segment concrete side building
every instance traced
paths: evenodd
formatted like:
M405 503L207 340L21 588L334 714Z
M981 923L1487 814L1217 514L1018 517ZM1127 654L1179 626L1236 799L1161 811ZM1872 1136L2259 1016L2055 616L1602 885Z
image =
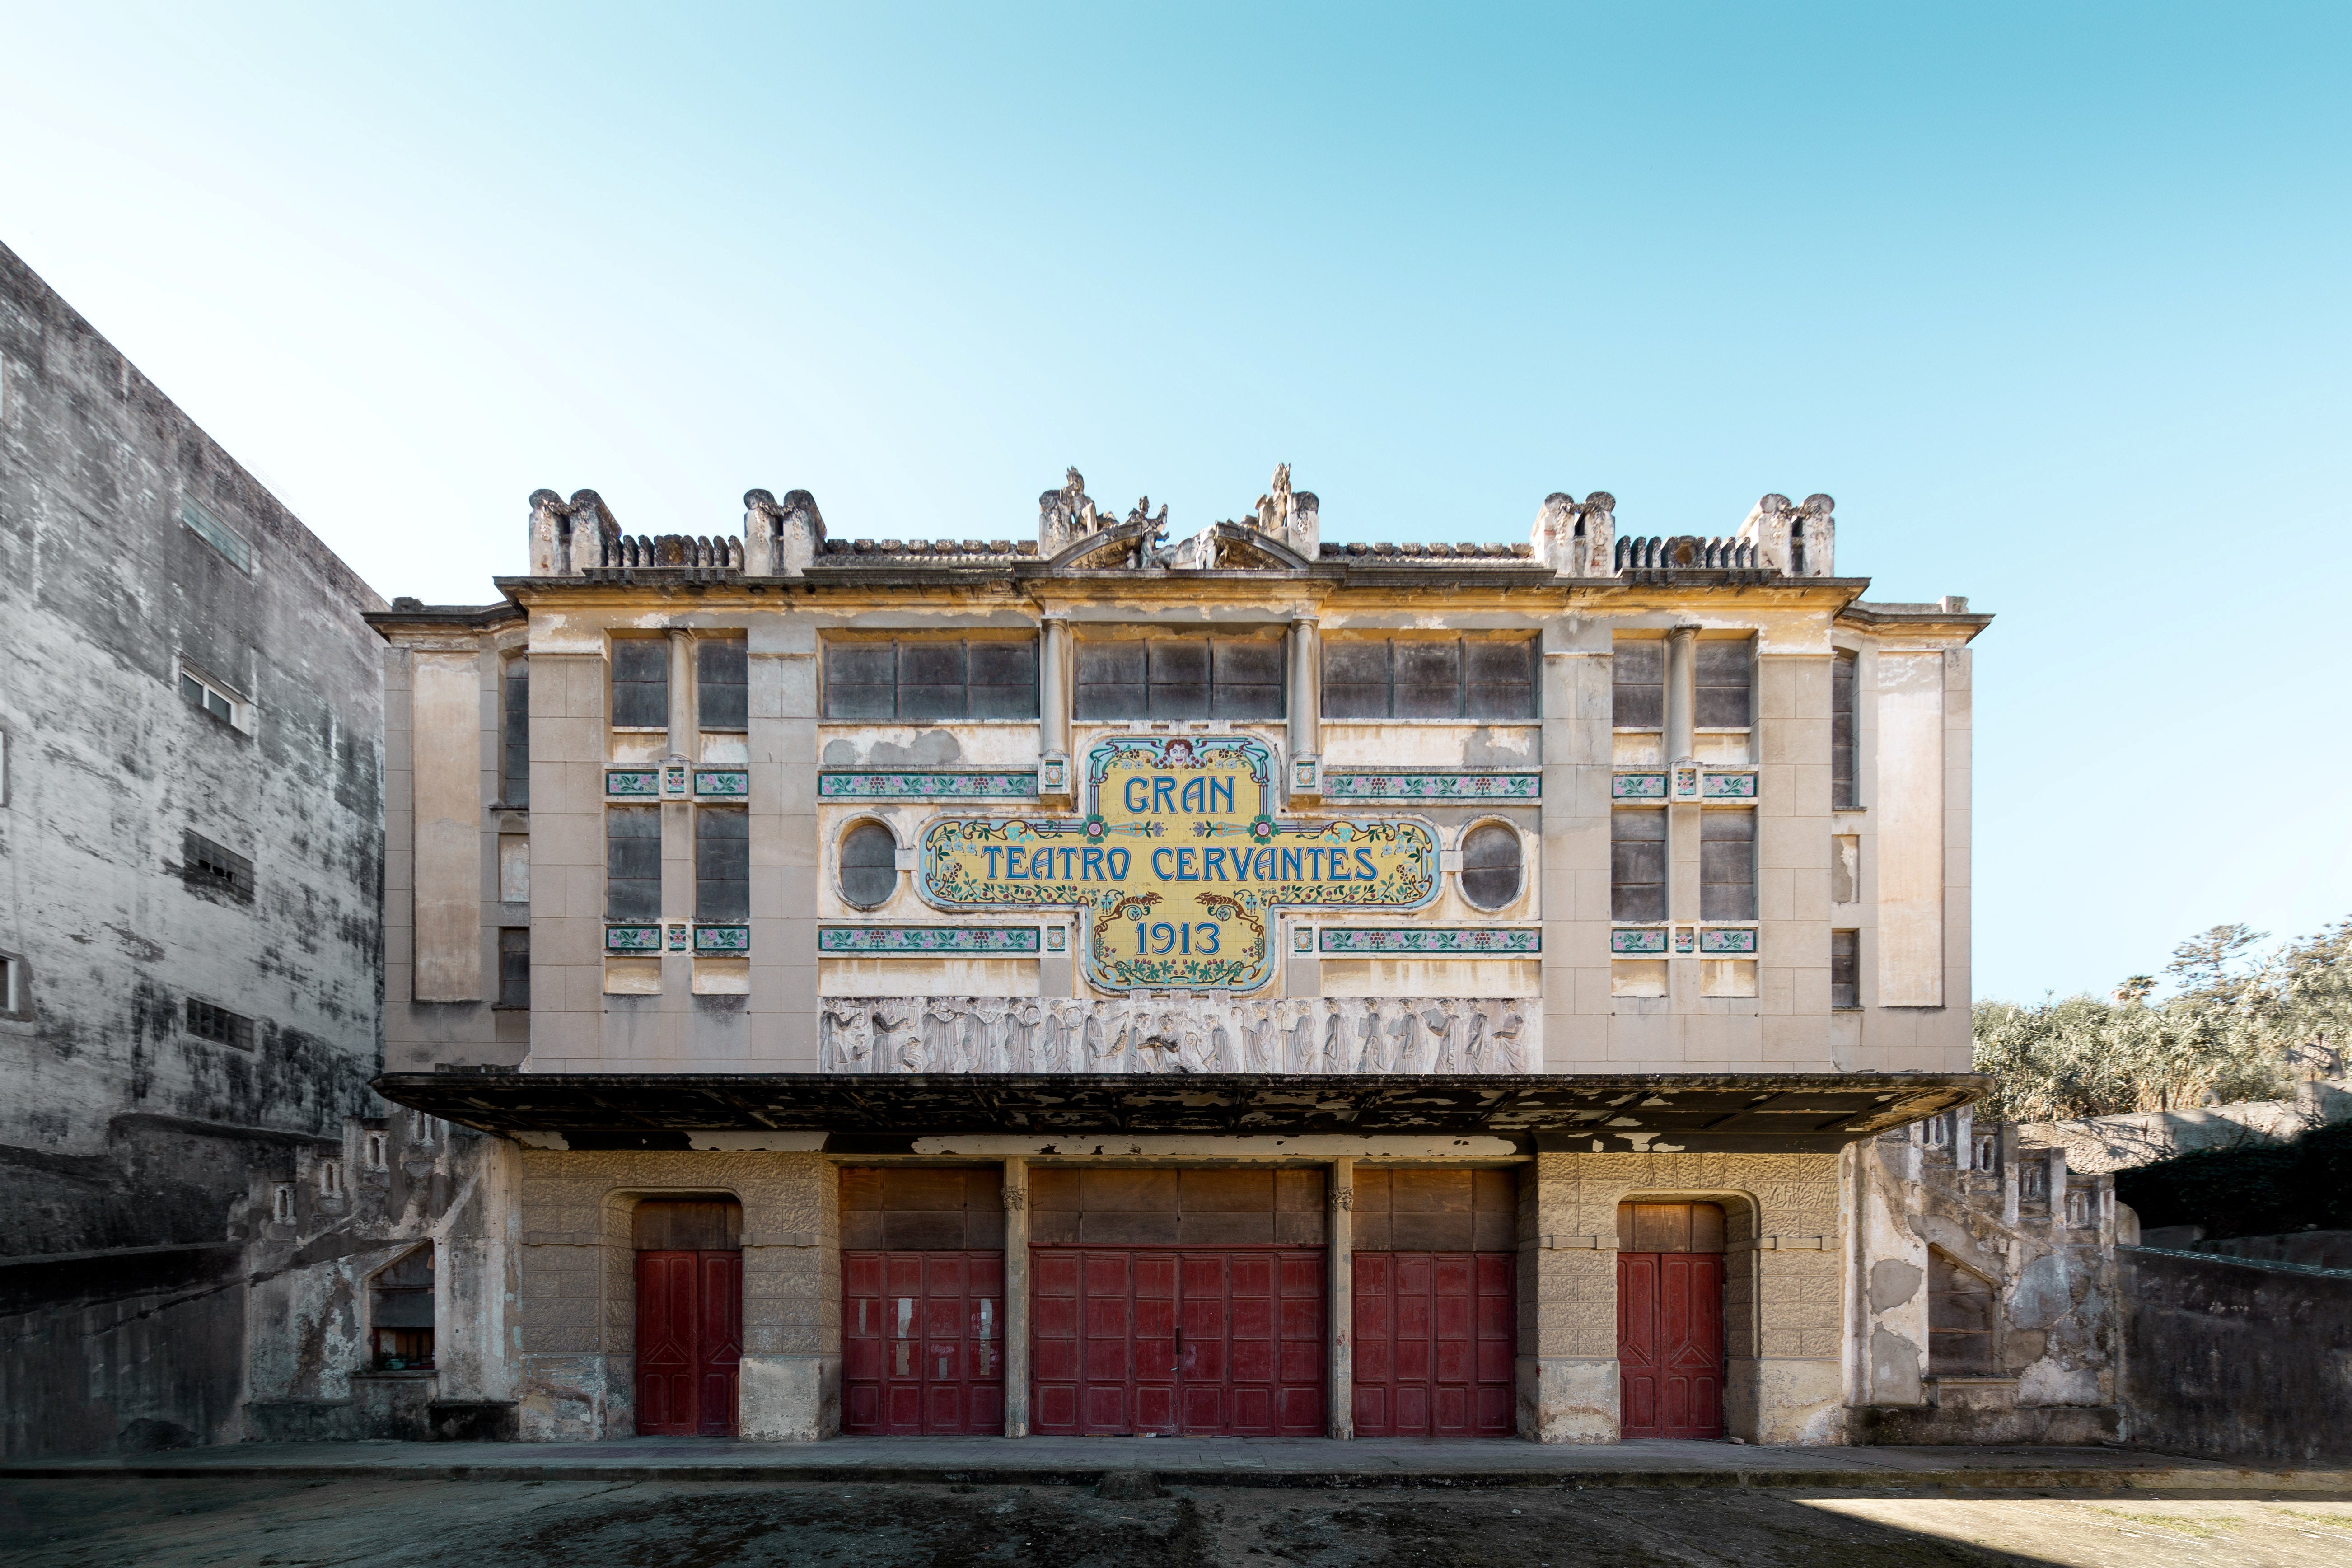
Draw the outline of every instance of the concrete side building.
M1969 642L1989 622L1965 603L1878 604L1838 567L1832 501L1768 496L1726 536L1621 537L1608 494L1546 499L1526 544L1324 544L1318 503L1281 471L1253 510L1171 543L1164 508L1098 509L1077 474L1041 498L1034 540L834 541L809 494L751 491L740 533L631 537L593 492L531 498L530 568L488 609L403 602L370 617L387 642L388 1097L505 1141L508 1237L471 1298L512 1286L512 1319L461 1330L534 1439L700 1432L776 1439L904 1432L1495 1435L1572 1443L1658 1435L1810 1443L1956 1428L1867 1412L2104 1408L2103 1335L2009 1336L1998 1357L1933 1325L2017 1297L2016 1269L2050 1249L2103 1246L2099 1204L2003 1215L2000 1182L1924 1175L1969 1098ZM2099 1428L2028 1414L2003 1430Z
M362 618L381 598L15 256L0 248L0 1400L7 1453L168 1447L244 1436L251 1401L295 1398L347 1409L367 1280L430 1227L452 1146L429 1118L394 1112L368 1088L381 1066L383 723L380 643Z

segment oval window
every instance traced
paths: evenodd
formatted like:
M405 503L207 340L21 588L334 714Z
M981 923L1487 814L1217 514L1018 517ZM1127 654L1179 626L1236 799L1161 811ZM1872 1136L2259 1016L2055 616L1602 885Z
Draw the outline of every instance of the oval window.
M877 822L865 821L851 827L842 839L840 854L840 888L845 900L861 908L870 908L887 901L897 889L897 841L890 830Z
M1504 824L1489 823L1476 826L1464 838L1459 882L1465 897L1476 908L1496 910L1514 901L1519 895L1522 875L1521 845L1517 832Z

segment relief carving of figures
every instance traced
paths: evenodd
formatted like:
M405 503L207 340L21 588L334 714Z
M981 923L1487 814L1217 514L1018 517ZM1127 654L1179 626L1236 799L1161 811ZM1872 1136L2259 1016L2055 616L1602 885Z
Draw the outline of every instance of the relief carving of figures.
M971 1070L968 1062L959 1060L965 1005L960 999L934 997L926 999L922 1014L920 1050L924 1067L919 1070L945 1073Z
M863 999L841 999L828 1002L821 1016L821 1070L827 1072L859 1073L876 1070L869 1059L873 1047L869 1010Z

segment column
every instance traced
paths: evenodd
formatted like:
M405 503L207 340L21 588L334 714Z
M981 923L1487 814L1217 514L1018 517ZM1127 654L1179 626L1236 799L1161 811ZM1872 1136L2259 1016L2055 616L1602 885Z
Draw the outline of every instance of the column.
M661 805L663 856L661 911L666 927L692 919L695 895L694 807L687 802L667 800ZM667 700L668 755L691 759L696 750L696 721L693 694L693 653L690 635L682 627L669 629ZM666 941L662 956L663 996L659 1054L674 1058L686 1054L685 1013L691 1005L691 954L669 950ZM646 1041L637 1037L636 1053L646 1054Z
M1030 1273L1027 1163L1025 1157L1004 1158L1002 1191L1004 1214L1004 1244L1003 1330L1004 1337L1003 1376L1004 1435L1009 1437L1025 1437L1030 1432Z
M1332 1161L1328 1175L1328 1435L1334 1439L1352 1439L1355 1435L1352 1402L1352 1247L1353 1158L1342 1156Z
M1664 702L1664 757L1669 768L1667 916L1677 926L1696 921L1701 913L1702 873L1698 786L1695 768L1696 626L1670 627L1667 639ZM1695 954L1676 953L1669 959L1669 994L1681 1003L1699 995L1699 962Z
M1071 705L1067 671L1069 657L1069 629L1066 616L1055 612L1042 617L1039 664L1041 754L1045 756L1068 756Z
M1314 619L1298 616L1289 624L1286 654L1286 687L1287 736L1290 756L1289 794L1312 795L1320 794L1319 642Z
M1665 760L1669 764L1691 762L1694 752L1695 658L1696 626L1682 626L1670 628L1667 638L1664 700Z
M693 759L697 754L698 722L695 709L693 642L688 630L675 626L669 630L668 728L668 750L672 754Z

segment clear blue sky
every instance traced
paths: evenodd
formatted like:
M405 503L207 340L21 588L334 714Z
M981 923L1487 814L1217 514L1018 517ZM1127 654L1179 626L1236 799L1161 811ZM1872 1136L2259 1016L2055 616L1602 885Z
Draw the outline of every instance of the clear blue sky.
M1337 539L1520 539L1547 491L1611 489L1627 531L1728 532L1765 490L1837 497L1842 566L1895 600L1961 593L2001 618L1978 644L1977 993L2105 988L2209 923L2240 918L2284 934L2352 912L2344 616L2352 416L2352 6L1123 7L13 6L0 50L0 234L385 594L485 601L491 574L520 571L528 491L596 487L633 531L730 530L747 487L813 489L835 534L1018 537L1067 463L1122 508L1147 490L1183 526L1240 512L1286 459Z

